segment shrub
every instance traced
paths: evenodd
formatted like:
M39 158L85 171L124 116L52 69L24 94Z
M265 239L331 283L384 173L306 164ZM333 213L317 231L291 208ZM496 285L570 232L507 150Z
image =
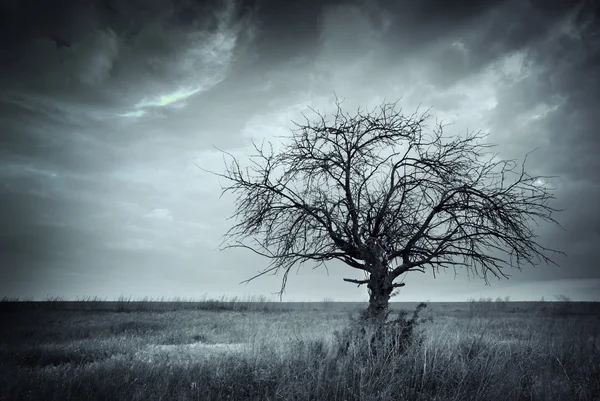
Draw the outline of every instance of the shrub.
M399 355L403 354L412 346L420 346L424 339L423 334L416 331L417 326L432 319L419 319L419 313L428 306L424 303L420 303L415 309L410 317L406 310L399 310L397 318L388 321L389 311L385 322L380 325L367 324L364 312L359 319L351 319L350 325L341 331L334 331L334 343L338 350L338 355L344 356L352 352L354 356L369 357L386 356L390 354Z

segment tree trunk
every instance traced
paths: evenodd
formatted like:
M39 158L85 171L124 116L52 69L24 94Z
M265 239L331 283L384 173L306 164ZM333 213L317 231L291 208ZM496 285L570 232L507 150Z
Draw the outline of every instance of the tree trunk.
M368 323L379 325L385 323L389 306L389 302L393 288L385 274L380 274L372 273L370 277L368 286L369 290L369 305L365 317Z

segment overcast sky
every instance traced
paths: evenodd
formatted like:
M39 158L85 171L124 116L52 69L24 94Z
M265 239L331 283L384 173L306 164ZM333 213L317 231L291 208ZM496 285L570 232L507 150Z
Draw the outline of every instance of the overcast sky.
M332 110L335 93L349 110L401 98L399 105L407 113L432 107L431 115L448 123L448 135L483 130L503 157L522 159L528 151L538 148L527 160L530 173L556 176L556 207L567 209L556 216L565 229L548 226L539 227L540 243L566 252L569 257L555 257L560 267L540 266L520 272L513 270L511 280L485 282L450 273L434 279L431 274L410 273L397 301L460 301L479 296L509 296L514 300L550 300L561 293L575 300L600 300L600 272L597 251L600 241L600 137L599 82L600 28L597 5L570 1L298 1L212 2L149 0L61 1L24 0L0 2L0 168L0 296L73 298L79 296L188 297L261 294L268 296L279 290L281 276L261 278L247 285L238 284L266 266L267 261L247 251L218 251L219 239L233 222L225 220L233 212L233 198L220 198L220 181L198 169L194 163L220 172L224 163L213 145L242 157L250 152L250 142L288 133L292 123L311 107L328 114ZM342 277L355 277L355 270L333 263L327 271L306 266L291 274L285 300L367 300L366 289L342 281Z

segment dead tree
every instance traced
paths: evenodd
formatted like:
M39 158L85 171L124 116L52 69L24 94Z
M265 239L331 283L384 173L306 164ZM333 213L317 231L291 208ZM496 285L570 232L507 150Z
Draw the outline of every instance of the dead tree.
M525 172L525 161L503 160L488 150L493 146L482 142L486 135L479 133L468 133L464 136L444 136L441 122L427 131L428 112L404 116L395 103L385 103L370 111L359 108L354 116L343 112L340 101L336 101L336 111L330 119L314 110L317 117L312 122L308 118L281 141L281 151L274 151L272 143L254 144L255 154L251 156L249 166L243 168L235 157L223 151L229 157L224 173L214 173L230 182L222 190L236 195L235 211L232 217L237 221L224 236L224 248L246 248L271 260L267 268L245 282L270 273L283 273L280 295L285 289L289 272L293 266L312 261L318 266L337 259L365 277L345 278L346 282L367 286L369 294L368 316L376 323L385 320L390 296L395 289L406 284L397 281L404 273L432 271L434 277L440 270L463 268L488 282L488 276L507 277L506 268L554 262L547 253L562 253L539 245L532 224L543 221L559 225L552 215L556 210L549 205L554 196L544 180L549 177L531 176Z

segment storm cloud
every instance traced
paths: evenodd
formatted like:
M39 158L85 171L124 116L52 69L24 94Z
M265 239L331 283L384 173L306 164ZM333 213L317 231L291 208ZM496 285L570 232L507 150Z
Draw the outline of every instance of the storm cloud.
M542 266L513 274L514 281L491 283L498 296L508 293L515 299L563 293L575 299L591 299L600 287L600 277L594 252L600 240L600 175L598 126L600 33L597 4L589 1L483 1L479 2L413 1L118 1L25 1L0 3L0 133L0 256L0 293L13 296L82 295L186 296L276 292L279 278L273 276L241 288L238 283L264 267L266 261L243 252L219 252L219 238L231 224L232 198L220 195L219 180L199 170L194 163L216 171L224 166L215 146L241 156L251 152L250 140L271 140L287 131L310 108L330 113L336 95L348 110L397 99L406 113L431 107L431 115L450 124L445 128L451 135L483 130L502 157L522 160L529 151L527 169L534 174L556 176L547 183L556 188L556 207L566 209L556 216L564 228L540 226L540 241L569 255L556 258L561 267ZM366 294L341 281L345 267L334 264L329 273L304 269L290 280L289 299L364 299ZM405 300L465 299L484 285L451 275L435 280L429 276L408 277L402 296Z

